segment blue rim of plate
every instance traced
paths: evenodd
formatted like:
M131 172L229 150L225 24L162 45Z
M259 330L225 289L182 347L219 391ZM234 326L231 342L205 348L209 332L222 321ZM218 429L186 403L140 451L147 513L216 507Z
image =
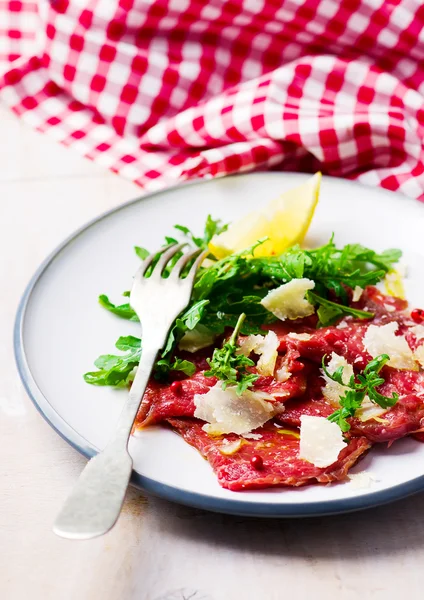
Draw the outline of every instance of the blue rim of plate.
M378 506L399 500L424 490L424 475L418 477L385 490L376 491L359 496L341 499L303 503L281 504L269 504L265 502L245 502L241 500L215 498L205 494L192 492L162 483L133 471L131 482L133 486L148 494L180 504L213 512L250 517L279 518L283 517L294 518L333 515L361 510ZM176 187L185 187L206 184L212 180L196 180L147 194L124 203L101 214L88 222L69 236L46 257L30 280L19 303L14 324L13 340L15 359L19 374L26 391L37 410L52 428L69 444L88 459L97 454L98 449L82 436L66 422L52 406L39 389L27 362L23 339L23 329L27 306L34 288L44 272L62 250L93 225L128 206L167 192ZM282 176L279 172L268 172L269 175ZM345 183L351 185L365 186L350 181ZM391 192L384 190L373 190L386 194ZM244 175L235 175L230 178L242 177ZM233 492L237 496L244 492ZM326 176L322 179L334 179ZM291 173L284 173L286 177Z

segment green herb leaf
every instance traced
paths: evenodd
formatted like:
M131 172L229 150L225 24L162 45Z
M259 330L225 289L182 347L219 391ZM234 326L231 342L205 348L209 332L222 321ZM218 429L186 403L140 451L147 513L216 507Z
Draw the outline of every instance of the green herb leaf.
M236 385L236 393L240 395L257 380L259 376L253 373L247 372L247 367L254 366L254 362L243 354L237 354L239 347L237 344L237 338L239 334L246 315L241 313L230 339L224 344L222 348L215 348L212 358L207 360L211 368L203 374L208 377L217 377L222 383L222 388L225 390L228 384Z
M172 364L171 369L172 370L177 371L181 371L187 375L188 376L192 376L196 372L196 368L194 364L190 361L177 358Z
M178 343L186 331L194 329L201 319L204 311L209 302L208 300L202 300L197 302L188 309L179 317L177 319L168 336L167 341L161 355L162 359L171 353L172 353Z
M202 249L206 249L210 241L215 234L219 234L225 231L228 227L228 225L221 225L221 220L215 220L208 214L205 225L204 229L204 233L203 237L199 237L195 236L189 228L185 226L181 225L175 225L174 228L181 232L187 237L188 237L193 244Z
M135 245L134 249L138 257L143 260L147 258L150 254L148 250L142 247L136 246Z
M113 304L106 295L100 295L98 299L101 306L116 315L122 318L133 321L137 321L139 320L133 309L130 307L129 303L118 305Z
M340 318L346 315L350 315L359 319L373 319L374 313L369 312L356 309L330 301L310 291L307 294L308 300L313 304L318 306L317 314L319 318L318 326L326 326L330 325Z
M165 243L168 244L177 244L179 243L177 239L173 237L167 236L165 236Z
M213 219L211 215L208 215L206 221L204 229L204 242L206 246L216 234L218 235L224 232L228 229L228 224L222 224L221 220L217 220Z
M344 396L340 398L340 402L341 408L332 413L328 418L329 421L337 423L342 431L343 432L349 431L351 427L347 420L349 417L354 417L356 412L360 407L364 398L364 394L360 391L350 390Z
M375 358L369 362L361 373L352 376L346 386L343 380L343 367L339 367L333 374L329 373L325 365L325 356L323 357L322 366L325 373L332 380L349 388L344 395L339 398L340 408L329 416L328 420L337 423L344 433L350 429L350 425L347 421L348 418L355 416L356 411L360 408L365 397L368 396L370 400L383 408L391 408L398 400L398 395L394 392L391 398L378 393L376 389L385 382L384 378L380 376L380 371L390 359L386 353Z
M116 343L117 349L128 352L123 355L102 355L94 362L99 371L89 372L84 375L84 380L93 385L123 387L129 384L133 377L133 368L139 364L141 353L141 340L132 336L120 337Z
M138 351L141 347L141 341L140 339L130 335L131 336L121 336L117 341L115 345L118 350L125 351L134 351L134 350Z

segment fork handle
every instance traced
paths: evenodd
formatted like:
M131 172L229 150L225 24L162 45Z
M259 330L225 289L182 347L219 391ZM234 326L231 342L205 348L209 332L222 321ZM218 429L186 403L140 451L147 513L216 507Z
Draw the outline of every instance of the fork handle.
M57 535L70 539L88 539L102 535L111 529L115 523L120 513L129 481L132 471L132 459L127 450L127 446L132 427L140 405L159 349L150 348L142 351L140 362L129 395L120 415L115 434L104 450L90 460L81 474L76 484L57 517L53 529Z

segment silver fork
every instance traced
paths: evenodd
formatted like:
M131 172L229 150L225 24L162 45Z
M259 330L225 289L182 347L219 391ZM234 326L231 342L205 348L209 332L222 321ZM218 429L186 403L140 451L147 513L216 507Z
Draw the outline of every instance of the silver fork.
M135 275L130 297L130 304L140 319L142 331L142 350L140 362L126 402L120 415L114 436L103 450L89 461L55 521L53 529L57 535L72 539L89 539L104 534L110 530L116 522L122 507L126 491L132 471L132 460L127 448L129 437L158 353L164 346L171 326L177 317L189 304L196 272L208 252L204 251L197 257L185 278L181 277L185 267L201 250L197 250L185 253L178 259L167 278L163 277L164 270L169 262L186 244L178 244L162 248L159 260L148 277L145 276L155 257L154 253L146 258Z

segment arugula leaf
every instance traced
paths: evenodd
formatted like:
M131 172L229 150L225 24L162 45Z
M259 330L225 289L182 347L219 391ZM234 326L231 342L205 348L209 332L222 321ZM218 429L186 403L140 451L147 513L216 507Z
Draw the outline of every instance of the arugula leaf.
M213 236L221 233L227 230L228 224L221 225L221 220L214 220L211 215L208 215L205 224L203 237L199 237L195 236L189 228L185 226L181 225L175 225L174 228L183 233L187 237L188 237L193 244L202 249L206 249Z
M139 350L141 347L141 340L133 336L129 335L130 336L121 336L115 344L116 348L122 351L130 351Z
M183 336L186 331L194 329L201 319L205 308L209 302L208 300L202 300L197 302L176 319L175 323L168 336L167 341L161 355L163 359L174 350L176 346Z
M318 306L317 314L319 319L318 326L326 326L330 325L340 318L345 315L350 315L359 319L370 319L374 317L374 313L357 309L330 301L312 292L310 290L307 294L308 300L313 304Z
M254 362L243 354L237 354L239 347L236 342L246 315L242 313L239 317L235 328L229 340L220 348L215 348L213 355L211 359L207 359L210 367L209 371L205 371L204 375L208 377L216 377L222 381L222 388L224 391L229 384L236 385L236 391L237 395L241 395L258 379L258 375L247 371L247 367L254 366Z
M194 364L190 361L177 358L172 364L171 369L172 370L176 371L180 371L187 375L187 376L191 376L196 372L196 368Z
M217 220L213 219L211 215L208 215L206 221L204 229L204 241L207 245L215 235L218 235L226 231L227 231L229 224L222 224L221 220Z
M177 239L173 237L167 236L165 236L165 243L168 244L177 244L179 243Z
M195 303L195 304L185 311L181 319L184 323L186 330L193 330L200 321L204 311L205 307L209 304L209 300L202 300Z
M143 260L147 258L150 254L150 252L145 248L137 246L135 246L134 249L138 257Z
M112 386L121 387L127 386L133 378L133 369L138 365L141 354L141 340L132 336L126 336L118 339L115 345L120 350L127 351L127 354L118 356L114 355L102 355L94 362L99 371L89 372L84 375L84 380L88 383L95 385L104 386L108 385Z
M163 381L167 379L170 371L179 371L183 372L186 376L192 376L196 372L196 368L195 364L190 361L177 358L175 360L171 360L164 358L166 359L160 359L156 362L155 369L155 378L159 380L159 381Z
M130 307L129 303L118 305L113 304L106 295L100 295L98 299L99 303L106 309L119 317L133 321L139 321L139 320L133 309Z
M174 370L182 371L187 375L193 375L196 370L195 366L191 361L172 358L175 351L176 347L186 331L193 330L202 318L205 308L209 302L208 300L201 300L193 305L177 318L168 336L167 341L157 362L155 368L155 378L159 380L164 380L168 377L169 371Z
M377 392L375 389L386 381L379 374L384 365L391 359L387 354L383 354L370 361L364 370L362 375L358 375L358 379L366 388L366 392L371 400L383 408L389 408L395 405L398 399L398 394L394 393L390 398L383 395Z
M383 367L390 359L389 355L382 354L369 362L361 373L352 376L346 386L343 380L343 366L338 368L333 374L329 373L325 365L325 356L323 357L322 366L325 374L332 380L349 388L344 395L339 398L340 408L331 414L328 418L331 422L336 422L344 433L350 430L350 425L347 421L348 418L354 417L357 410L361 407L362 403L366 396L373 402L383 408L389 408L395 405L399 398L398 394L394 393L391 398L378 393L376 389L385 382L384 378L380 376L380 372Z
M126 387L134 378L134 367L139 365L141 354L141 339L131 336L120 337L115 344L116 348L127 353L123 355L113 355L111 354L99 356L94 363L98 370L84 374L84 380L88 383L95 385L103 386ZM156 363L156 370L166 376L171 371L180 371L188 376L192 376L196 370L195 365L190 361L177 358L173 360L161 359Z
M344 396L340 398L340 404L341 408L332 413L328 418L329 421L337 423L342 431L343 432L349 431L351 427L347 420L349 417L354 417L356 412L360 407L365 395L362 391L348 390Z

